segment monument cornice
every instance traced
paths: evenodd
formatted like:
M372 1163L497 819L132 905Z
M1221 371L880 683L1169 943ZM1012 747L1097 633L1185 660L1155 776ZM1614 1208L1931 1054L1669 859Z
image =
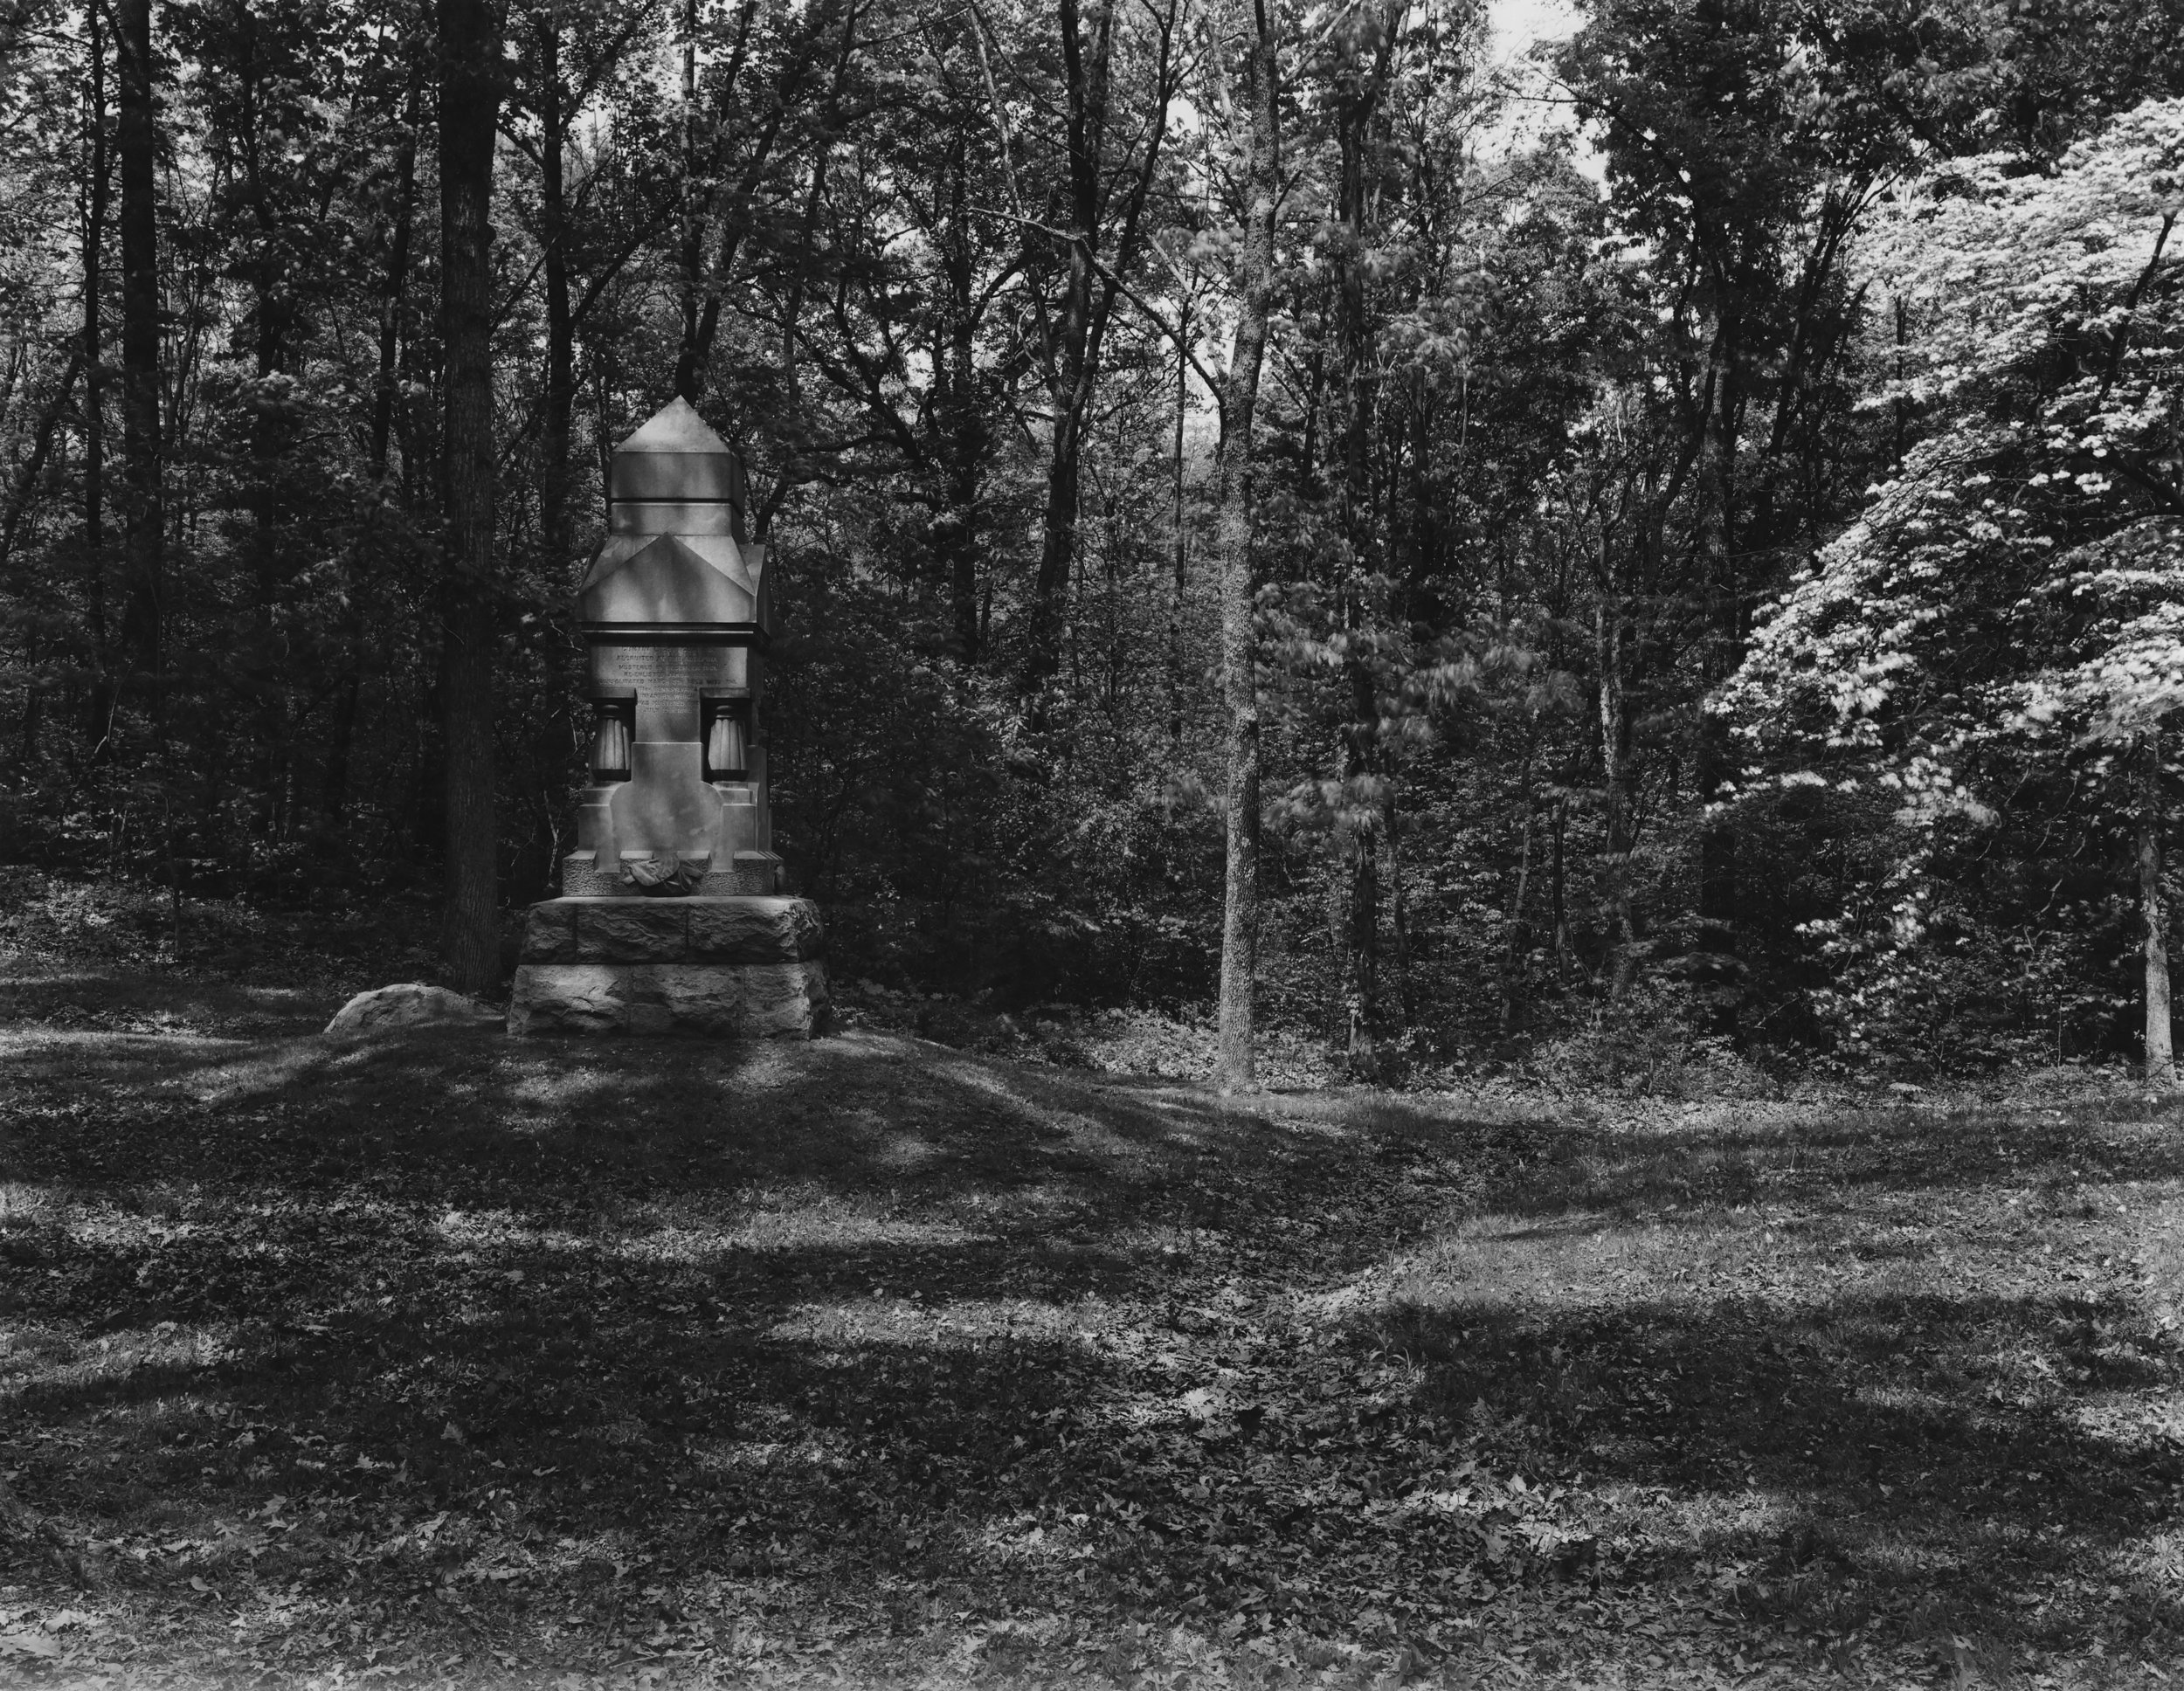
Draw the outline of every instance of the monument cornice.
M704 645L728 642L764 646L771 644L771 636L761 625L754 622L671 623L625 623L597 622L581 624L581 631L586 642L648 645Z

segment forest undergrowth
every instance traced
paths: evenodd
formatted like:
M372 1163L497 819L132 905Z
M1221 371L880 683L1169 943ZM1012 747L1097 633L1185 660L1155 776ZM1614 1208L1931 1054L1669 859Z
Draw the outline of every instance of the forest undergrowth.
M1964 1094L1759 1101L1299 1089L1228 1107L1194 1082L1108 1075L957 1049L869 1025L805 1046L524 1044L469 1030L344 1043L319 1035L335 983L17 963L0 995L0 1476L60 1537L0 1541L0 1679L27 1684L1129 1685L2160 1684L2180 1671L2184 1487L2184 1171L2175 1108L2086 1075L2035 1077Z

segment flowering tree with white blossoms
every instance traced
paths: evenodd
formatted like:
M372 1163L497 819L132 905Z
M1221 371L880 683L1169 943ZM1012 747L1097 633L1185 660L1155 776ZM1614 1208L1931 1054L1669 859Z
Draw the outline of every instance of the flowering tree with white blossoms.
M1941 832L1959 841L2022 825L2041 804L2090 838L2130 838L2144 958L2148 1079L2173 1084L2161 866L2165 723L2184 699L2184 302L2176 223L2184 205L2184 100L2141 104L2042 170L2023 157L1991 155L1932 165L1879 218L1863 253L1877 381L1870 405L1897 431L1898 461L1863 514L1792 583L1714 707L1732 715L1759 767L1776 783L1826 783L1837 792L1893 790L1902 847L1888 915L1822 924L1822 939L1845 965L1852 1021L1933 966L1920 868Z

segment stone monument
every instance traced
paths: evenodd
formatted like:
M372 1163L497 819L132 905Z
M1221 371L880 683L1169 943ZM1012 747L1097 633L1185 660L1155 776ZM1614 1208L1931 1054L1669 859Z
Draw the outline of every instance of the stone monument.
M529 910L508 1019L511 1032L656 1032L811 1037L825 1030L829 1008L819 920L809 901L780 896L780 860L773 852L760 709L764 656L772 629L764 549L744 538L742 464L685 400L675 399L617 448L609 470L609 536L578 590L592 728L590 779L577 806L577 848L563 861L563 895Z

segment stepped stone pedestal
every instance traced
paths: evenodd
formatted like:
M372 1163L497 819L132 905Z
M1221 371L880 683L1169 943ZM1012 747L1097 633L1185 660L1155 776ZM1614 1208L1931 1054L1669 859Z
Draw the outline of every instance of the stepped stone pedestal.
M511 1034L686 1034L719 1038L778 1037L809 1039L826 1032L831 1012L820 919L812 901L786 896L559 898L530 908L508 1022Z

